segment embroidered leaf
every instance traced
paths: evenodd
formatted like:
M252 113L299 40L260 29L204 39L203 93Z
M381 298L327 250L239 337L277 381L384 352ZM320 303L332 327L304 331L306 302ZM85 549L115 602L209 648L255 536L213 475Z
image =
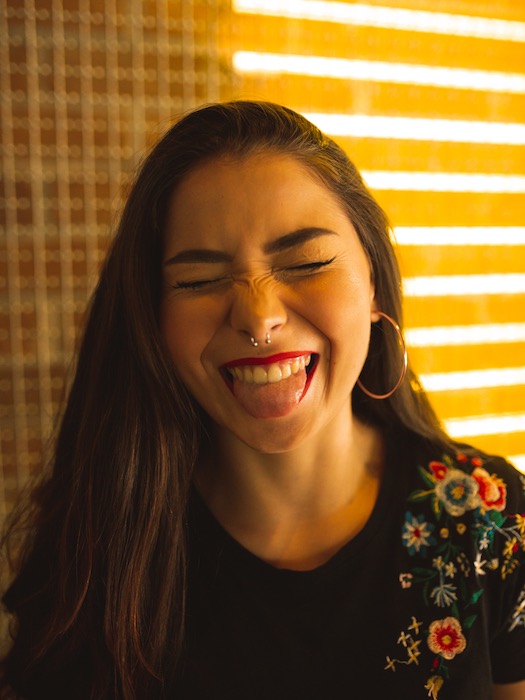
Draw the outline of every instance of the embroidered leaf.
M443 462L450 468L454 468L455 466L455 464L449 454L445 454L443 457Z
M409 496L409 501L416 501L423 500L427 498L432 495L433 491L424 491L420 489L413 491Z
M432 503L433 509L438 518L441 516L442 509L442 505L440 500L437 498L435 496Z
M436 573L434 569L428 569L420 567L415 567L410 571L415 575L422 578L422 580L430 579L434 577Z
M502 513L503 512L495 511L490 511L490 521L500 528L504 525L507 519Z
M477 618L477 615L472 615L464 620L463 623L463 627L467 629L470 629Z
M483 593L483 588L479 590L474 592L471 597L469 602L467 604L467 608L469 605L473 605L476 603Z
M435 488L436 482L437 481L435 477L425 469L420 466L419 465L418 469L421 476L423 480L427 485L433 489Z

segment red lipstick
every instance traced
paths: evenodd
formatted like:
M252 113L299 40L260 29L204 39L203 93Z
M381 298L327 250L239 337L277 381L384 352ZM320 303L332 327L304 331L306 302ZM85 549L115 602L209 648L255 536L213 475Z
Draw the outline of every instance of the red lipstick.
M292 351L290 352L280 353L265 357L254 357L242 358L225 363L222 367L226 368L238 366L255 365L267 365L291 359L309 355L313 357L317 355L311 351Z

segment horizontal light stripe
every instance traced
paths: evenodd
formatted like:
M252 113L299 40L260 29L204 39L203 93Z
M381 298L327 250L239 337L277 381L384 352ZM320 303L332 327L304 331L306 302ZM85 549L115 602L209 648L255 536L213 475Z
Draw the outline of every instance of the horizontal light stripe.
M330 78L361 80L399 84L418 85L506 93L525 94L525 75L521 74L410 64L323 57L303 55L279 54L244 51L238 51L233 54L233 68L242 73L267 73L312 76Z
M379 138L441 142L476 143L518 145L525 145L525 124L513 123L482 122L442 119L356 115L317 113L304 113L304 116L326 133L336 137Z
M475 370L471 371L434 373L421 375L419 377L424 388L430 392L436 392L499 387L525 385L525 367L514 367L512 368Z
M408 277L403 280L404 292L406 296L411 297L463 296L525 293L525 274L510 273L508 274L464 275L455 275Z
M398 245L447 246L525 246L525 227L396 227L393 232L394 240Z
M525 454L519 454L517 455L512 455L508 456L508 460L518 469L525 474Z
M319 0L234 0L233 5L234 11L257 14L302 19L324 21L360 26L370 26L431 33L525 42L525 24L520 22L479 17L440 13L338 2L323 2Z
M451 436L455 438L464 437L471 437L487 435L508 434L518 432L525 432L525 413L517 414L506 414L494 416L485 416L462 418L454 418L444 421L447 430Z
M525 193L525 176L519 175L500 175L428 172L391 171L361 171L362 176L370 187L377 190L390 190L457 192L500 193Z
M409 347L436 347L510 343L525 342L525 323L511 323L507 324L486 324L459 326L421 327L409 328L405 330L405 337Z

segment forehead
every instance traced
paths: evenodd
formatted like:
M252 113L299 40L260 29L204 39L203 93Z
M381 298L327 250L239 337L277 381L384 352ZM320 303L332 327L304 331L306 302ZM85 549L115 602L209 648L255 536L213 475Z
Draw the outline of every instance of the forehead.
M233 237L240 238L277 237L302 227L334 227L354 231L344 207L317 173L293 156L270 152L262 152L240 158L222 156L198 165L182 181L173 193L170 201L165 230L167 248L197 243L202 239L215 245L229 241Z

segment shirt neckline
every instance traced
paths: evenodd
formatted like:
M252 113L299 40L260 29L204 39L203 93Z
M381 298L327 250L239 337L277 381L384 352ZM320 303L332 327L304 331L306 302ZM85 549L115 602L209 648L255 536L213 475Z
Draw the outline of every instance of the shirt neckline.
M401 451L396 446L397 441L385 436L386 445L384 470L377 498L371 513L363 528L352 538L341 546L328 560L314 569L304 570L296 570L276 567L260 558L245 547L228 532L212 514L195 487L192 488L190 508L204 545L216 549L220 557L243 567L245 573L251 572L259 576L263 575L270 578L314 580L321 578L338 569L360 554L368 547L378 531L388 526L390 510L399 503L398 494L403 482L400 471Z

